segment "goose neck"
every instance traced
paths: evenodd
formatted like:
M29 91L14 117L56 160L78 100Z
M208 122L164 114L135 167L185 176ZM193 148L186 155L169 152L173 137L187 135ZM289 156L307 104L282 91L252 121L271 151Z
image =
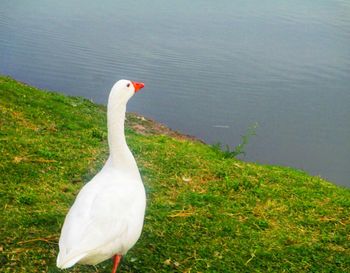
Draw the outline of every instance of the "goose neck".
M130 171L128 172L137 170L136 162L131 152L128 147L125 137L124 126L125 120L126 106L122 105L118 105L113 107L109 105L108 108L107 118L108 132L108 141L112 166L121 170Z

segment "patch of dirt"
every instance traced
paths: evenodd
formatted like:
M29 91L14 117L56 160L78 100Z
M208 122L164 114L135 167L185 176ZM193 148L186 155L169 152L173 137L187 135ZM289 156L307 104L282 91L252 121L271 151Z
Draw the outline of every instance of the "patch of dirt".
M203 141L193 136L187 135L171 129L160 123L153 120L149 118L144 117L136 113L127 113L126 118L126 126L130 127L131 128L138 133L144 135L165 135L173 137L180 140L187 140L205 143Z

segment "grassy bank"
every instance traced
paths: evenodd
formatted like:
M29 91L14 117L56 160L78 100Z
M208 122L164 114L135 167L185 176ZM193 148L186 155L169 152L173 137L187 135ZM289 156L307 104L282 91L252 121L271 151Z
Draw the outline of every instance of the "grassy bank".
M133 115L128 115L127 140L137 160L146 188L148 200L144 230L139 241L123 260L120 272L350 272L350 190L337 187L319 178L310 176L298 170L273 166L264 166L225 158L223 154L202 143L177 134L157 124ZM42 91L5 77L0 77L0 164L1 224L0 253L1 272L61 272L55 266L59 233L65 215L80 188L99 170L107 155L105 107L96 105L87 100ZM65 272L110 272L111 261L107 261L97 267L77 266Z

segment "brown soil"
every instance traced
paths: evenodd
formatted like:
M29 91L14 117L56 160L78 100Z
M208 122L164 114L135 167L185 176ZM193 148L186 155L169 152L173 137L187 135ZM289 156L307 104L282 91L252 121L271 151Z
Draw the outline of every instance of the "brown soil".
M138 133L144 135L166 135L182 140L188 140L195 141L204 142L193 136L183 134L179 132L173 130L160 123L153 120L149 118L144 117L136 113L127 113L126 118L126 125L134 130Z

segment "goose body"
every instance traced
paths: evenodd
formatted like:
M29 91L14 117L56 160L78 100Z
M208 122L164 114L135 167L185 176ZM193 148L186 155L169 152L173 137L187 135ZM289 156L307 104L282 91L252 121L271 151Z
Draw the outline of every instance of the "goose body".
M135 160L126 143L124 132L124 124L126 104L133 94L144 86L140 83L136 83L125 80L121 80L114 85L109 96L107 111L108 131L108 139L110 154L103 168L82 188L67 215L63 225L59 242L59 254L57 258L57 266L62 269L70 267L77 263L95 265L114 256L115 260L115 271L121 256L125 254L138 240L142 231L146 201L145 190Z

